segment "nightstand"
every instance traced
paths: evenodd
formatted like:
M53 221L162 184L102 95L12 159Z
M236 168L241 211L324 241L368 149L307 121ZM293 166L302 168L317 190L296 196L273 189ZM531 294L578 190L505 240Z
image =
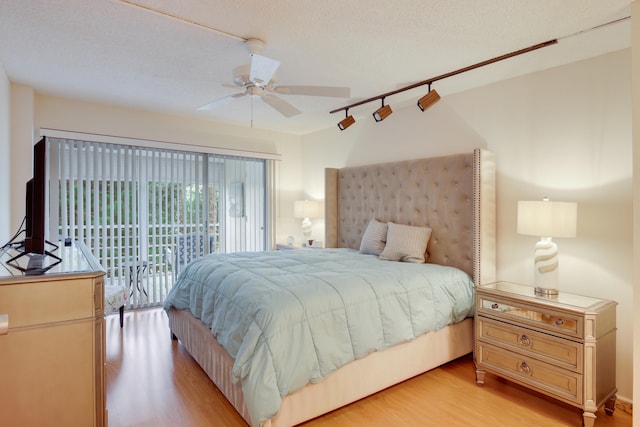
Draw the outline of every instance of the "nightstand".
M319 246L306 246L302 244L298 243L290 244L277 243L276 245L276 249L279 250L290 250L311 249L322 249L322 246L318 245Z
M291 250L306 249L306 247L305 247L298 243L299 244L285 244L277 243L276 245L276 249L279 250Z
M607 415L613 415L617 390L615 386L616 340L616 302L561 292L557 295L549 297L536 296L533 287L506 282L498 282L476 287L476 306L474 356L476 364L476 382L483 386L485 373L489 372L582 409L584 425L588 427L593 426L597 409L604 404Z

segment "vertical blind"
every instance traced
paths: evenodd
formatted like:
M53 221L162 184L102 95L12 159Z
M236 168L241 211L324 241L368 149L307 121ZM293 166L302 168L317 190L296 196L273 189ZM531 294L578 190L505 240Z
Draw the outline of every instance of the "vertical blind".
M68 237L84 242L107 271L106 281L125 285L129 288L128 308L138 308L161 304L181 270L193 258L212 253L266 250L269 239L269 215L273 176L273 161L269 160L56 138L48 138L49 162L49 237L60 240Z

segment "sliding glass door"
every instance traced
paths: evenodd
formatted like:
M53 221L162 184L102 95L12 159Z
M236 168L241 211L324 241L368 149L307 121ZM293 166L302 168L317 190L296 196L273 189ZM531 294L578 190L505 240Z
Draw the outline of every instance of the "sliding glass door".
M68 237L82 241L88 246L107 271L107 281L127 285L130 296L127 307L134 308L159 305L186 264L197 257L212 253L265 250L267 246L267 178L268 160L54 138L49 138L50 211L49 216L49 236L54 240Z

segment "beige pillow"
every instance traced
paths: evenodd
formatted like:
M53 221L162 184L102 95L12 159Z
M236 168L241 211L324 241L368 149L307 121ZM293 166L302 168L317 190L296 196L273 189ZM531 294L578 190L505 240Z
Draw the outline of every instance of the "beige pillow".
M380 222L373 218L369 223L363 235L359 251L364 254L380 255L385 246L388 226L386 223Z
M413 263L424 263L426 248L432 232L431 228L427 227L420 227L396 224L389 221L388 226L386 246L378 258L384 260L410 262Z

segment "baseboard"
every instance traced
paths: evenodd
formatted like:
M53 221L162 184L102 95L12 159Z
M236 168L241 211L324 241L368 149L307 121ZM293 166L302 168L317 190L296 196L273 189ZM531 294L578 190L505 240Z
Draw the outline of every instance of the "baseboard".
M618 410L622 411L631 415L633 415L633 405L632 401L624 397L617 397L616 404L615 403L616 410Z

